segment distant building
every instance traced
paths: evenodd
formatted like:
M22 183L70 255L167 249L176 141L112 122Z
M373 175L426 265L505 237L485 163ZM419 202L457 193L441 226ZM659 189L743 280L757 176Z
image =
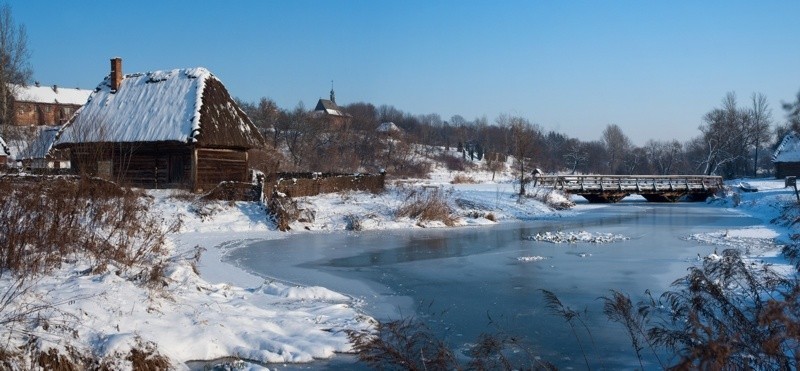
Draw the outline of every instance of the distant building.
M352 116L344 112L336 103L333 87L330 92L330 100L323 99L319 99L314 111L312 113L312 117L322 119L334 126L341 126L345 124L350 120Z
M7 167L8 163L8 158L10 154L9 148L8 147L2 137L0 137L0 169L4 169Z
M97 88L87 103L64 128L56 141L55 148L69 149L72 168L77 172L90 174L145 188L189 188L197 191L209 189L224 181L249 181L248 149L264 147L264 140L249 118L235 102L219 79L203 67L122 75L122 59L114 57L111 61L111 73Z
M785 136L771 158L775 168L775 174L776 178L781 179L787 176L800 176L800 135L793 131Z
M81 106L85 105L92 90L59 87L55 85L51 86L40 86L38 82L31 86L25 86L13 84L9 84L9 90L13 96L13 100L14 124L18 126L39 126L43 125L56 126L65 124Z
M55 150L52 148L58 133L62 127L56 127L40 126L38 134L28 145L28 146L18 153L16 160L20 163L23 169L68 169L70 166L68 155L64 150Z

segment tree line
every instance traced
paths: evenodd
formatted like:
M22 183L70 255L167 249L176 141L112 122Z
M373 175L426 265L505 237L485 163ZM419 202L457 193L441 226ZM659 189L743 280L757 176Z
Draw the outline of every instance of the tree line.
M770 155L789 131L800 131L800 91L793 102L782 104L787 121L779 123L772 118L772 110L763 94L753 93L745 103L739 102L734 92L725 95L717 108L713 107L702 117L697 136L685 142L674 140L649 140L642 146L636 146L617 124L607 124L599 139L581 140L553 131L549 131L523 117L501 114L491 122L484 116L469 120L458 114L444 120L439 114L410 114L392 106L358 102L342 107L352 117L343 126L332 128L326 120L314 115L301 104L292 109L279 108L272 99L262 98L256 102L237 101L269 141L269 147L253 157L263 170L345 172L386 170L395 175L424 175L430 166L431 148L435 146L461 152L461 161L454 161L451 156L439 158L451 169L459 169L477 160L491 170L496 170L500 162L510 155L522 160L514 164L522 174L538 167L550 173L622 174L715 174L730 178L769 174L772 170ZM0 5L0 134L7 140L30 140L31 136L13 129L20 129L14 125L12 84L24 85L32 79L33 71L29 64L30 53L25 26L14 21L9 4ZM382 122L392 122L402 130L398 133L380 133L376 130Z
M549 131L523 117L501 114L491 122L485 116L469 120L458 114L444 120L439 114L411 114L390 105L377 106L362 101L341 107L352 117L346 124L332 129L328 121L314 115L300 103L294 109L281 109L272 99L262 98L257 102L237 101L265 136L272 150L285 155L275 167L283 171L368 172L384 169L396 175L417 175L428 171L426 158L437 155L431 149L437 147L460 152L461 161L442 159L455 169L478 161L489 168L510 155L526 161L518 161L514 166L523 173L539 168L551 173L618 174L649 174L653 175L694 174L719 175L729 178L768 175L772 171L771 154L785 135L792 130L800 131L800 92L794 102L783 104L787 119L784 123L777 123L764 94L754 93L742 104L734 93L730 92L701 118L697 136L687 141L650 139L642 146L636 146L617 124L607 124L598 140L580 140L555 131ZM378 132L379 124L392 121L401 131L390 135Z

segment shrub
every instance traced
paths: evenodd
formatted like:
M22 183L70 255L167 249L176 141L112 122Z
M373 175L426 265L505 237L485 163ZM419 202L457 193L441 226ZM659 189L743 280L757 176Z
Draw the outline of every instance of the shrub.
M394 214L398 217L406 217L419 220L420 222L425 221L440 221L448 226L454 226L456 219L452 214L453 210L448 204L446 196L442 190L438 188L426 188L421 190L414 190L410 191L404 202Z
M478 182L473 178L462 174L461 174L457 174L450 183L453 184L474 184Z
M435 160L443 164L448 170L453 171L466 171L468 164L465 160L460 157L455 157L445 153L435 156Z
M411 318L379 323L373 331L366 330L356 331L351 330L347 333L360 360L375 369L400 370L504 370L532 369L555 370L553 365L534 356L527 346L516 337L502 333L482 334L474 345L468 351L469 359L464 365L450 348L422 322Z
M363 228L360 217L356 215L352 214L348 214L343 217L345 218L344 219L346 224L345 229L349 231L361 231Z
M112 262L124 269L136 266L146 267L164 253L163 249L167 233L179 229L179 222L170 223L167 229L162 228L163 222L159 217L148 212L153 200L145 196L142 192L119 187L112 183L94 178L28 177L1 177L0 182L0 269L8 269L14 272L29 274L43 273L59 265L64 259L82 256L89 260L95 270L103 270L105 265Z
M658 302L642 305L645 310L654 311L658 308L667 308L665 319L649 329L648 336L656 343L676 352L680 356L677 368L776 369L797 369L798 352L797 344L800 339L800 333L797 329L800 322L800 289L796 280L787 280L767 266L755 266L743 261L738 250L728 249L722 252L722 258L717 260L706 259L701 267L691 268L689 274L674 284L680 289L665 293Z

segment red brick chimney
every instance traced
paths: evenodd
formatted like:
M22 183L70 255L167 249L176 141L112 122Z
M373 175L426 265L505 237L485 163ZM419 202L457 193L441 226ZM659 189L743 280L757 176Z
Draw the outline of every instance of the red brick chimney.
M110 74L111 92L113 93L117 91L120 87L122 80L122 59L118 57L114 57L116 58L111 59L111 76Z

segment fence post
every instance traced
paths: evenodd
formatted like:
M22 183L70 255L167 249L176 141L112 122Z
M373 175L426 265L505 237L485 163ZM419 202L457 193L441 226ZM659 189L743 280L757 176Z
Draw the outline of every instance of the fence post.
M795 176L787 176L785 179L785 187L792 186L794 190L798 203L800 203L800 195L798 192L797 184Z

